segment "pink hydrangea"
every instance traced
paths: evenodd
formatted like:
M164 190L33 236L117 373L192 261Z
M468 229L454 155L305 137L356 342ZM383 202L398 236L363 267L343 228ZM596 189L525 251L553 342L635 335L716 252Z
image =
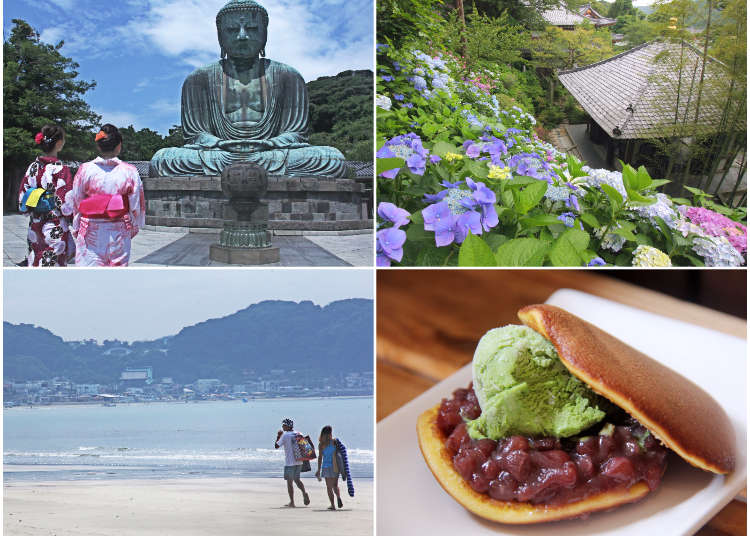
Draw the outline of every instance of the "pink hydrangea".
M681 206L679 211L693 223L701 227L705 233L711 236L722 237L726 237L735 249L741 254L747 252L747 228L740 223L736 222L725 216L709 209L702 207L691 207Z

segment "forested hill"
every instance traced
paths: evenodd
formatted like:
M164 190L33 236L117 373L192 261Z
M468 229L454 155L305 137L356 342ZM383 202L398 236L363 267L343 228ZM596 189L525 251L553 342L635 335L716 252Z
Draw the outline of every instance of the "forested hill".
M310 143L317 145L327 145L335 147L342 151L348 160L370 161L373 157L372 151L373 145L373 72L369 70L348 70L333 76L321 77L307 83L310 102Z
M98 344L94 341L65 341L44 328L25 324L3 323L4 376L6 380L32 380L63 376L78 383L110 383L116 381L124 368L152 366L154 378L171 377L182 383L191 382L198 378L217 378L229 383L259 375L272 369L294 369L298 371L372 371L373 325L372 299L348 299L334 302L322 307L309 302L266 301L255 304L225 317L212 319L184 328L176 335L149 341L125 342L114 340Z

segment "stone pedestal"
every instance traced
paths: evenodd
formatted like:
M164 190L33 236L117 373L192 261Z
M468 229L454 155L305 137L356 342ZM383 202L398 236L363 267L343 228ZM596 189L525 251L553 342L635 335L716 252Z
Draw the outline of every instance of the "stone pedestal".
M236 248L225 247L218 244L214 244L210 246L210 259L219 262L227 264L250 265L257 265L275 263L280 262L280 251L278 247L272 247L252 249Z
M371 215L371 189L366 188L366 181L320 177L296 177L277 175L269 175L267 191L260 199L268 205L268 228L272 231L296 232L317 231L340 231L372 229L374 224ZM213 228L218 230L223 228L225 219L232 219L235 215L232 207L228 206L221 189L221 179L217 176L197 176L193 177L143 177L146 202L146 221L147 225L195 228Z
M268 230L268 205L260 199L266 191L268 183L267 171L260 166L250 163L239 163L228 167L223 171L220 182L223 194L228 198L227 204L232 210L229 218L225 217L223 227L218 244L213 244L210 248L209 257L215 261L230 264L267 264L280 261L280 249L272 246L271 234Z

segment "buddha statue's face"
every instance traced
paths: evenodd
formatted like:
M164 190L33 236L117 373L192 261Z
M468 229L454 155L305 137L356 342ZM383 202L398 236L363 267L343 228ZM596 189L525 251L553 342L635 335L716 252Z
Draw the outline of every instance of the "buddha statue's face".
M246 59L257 58L261 50L265 48L267 37L267 30L261 13L256 10L247 10L240 12L230 12L221 17L218 22L218 32L220 45L230 58Z

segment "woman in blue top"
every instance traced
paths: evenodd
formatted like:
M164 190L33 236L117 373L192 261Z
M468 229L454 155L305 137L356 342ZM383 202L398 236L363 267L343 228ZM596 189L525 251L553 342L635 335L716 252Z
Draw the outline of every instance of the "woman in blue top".
M332 436L332 427L329 425L322 427L319 440L318 457L318 469L315 476L320 480L322 475L326 482L328 496L331 504L328 510L335 510L334 501L334 493L336 497L339 510L343 507L343 503L341 499L337 481L339 474L343 468L339 468L339 462L337 459L337 455L334 438Z

